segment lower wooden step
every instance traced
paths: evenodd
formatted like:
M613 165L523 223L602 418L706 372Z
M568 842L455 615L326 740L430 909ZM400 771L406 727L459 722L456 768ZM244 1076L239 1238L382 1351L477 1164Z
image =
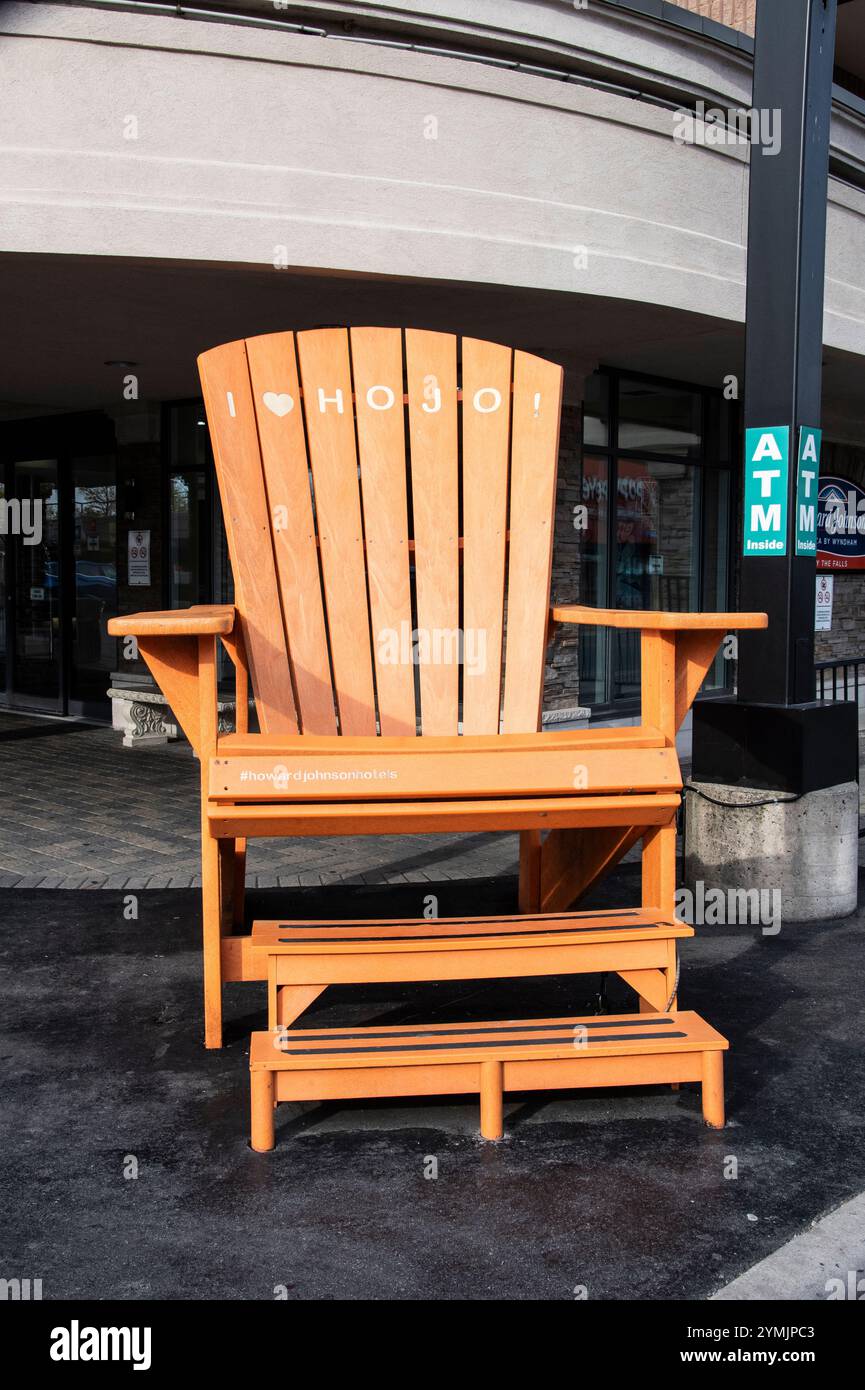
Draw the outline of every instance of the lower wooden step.
M695 1081L702 1084L703 1117L715 1129L724 1126L723 1053L729 1043L696 1013L683 1011L664 1014L601 1016L343 1029L278 1029L253 1034L250 1051L252 1148L262 1152L274 1148L274 1112L277 1102L288 1101L478 1093L480 1097L480 1131L486 1139L501 1139L504 1092L626 1085L656 1085Z

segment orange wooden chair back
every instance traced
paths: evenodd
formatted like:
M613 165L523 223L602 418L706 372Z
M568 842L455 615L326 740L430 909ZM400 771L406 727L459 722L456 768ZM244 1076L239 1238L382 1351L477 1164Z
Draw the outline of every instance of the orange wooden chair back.
M464 733L530 732L539 727L548 618L562 378L560 366L497 344L421 330L356 328L277 333L233 342L204 353L199 362L242 628L262 733L455 735L460 719Z

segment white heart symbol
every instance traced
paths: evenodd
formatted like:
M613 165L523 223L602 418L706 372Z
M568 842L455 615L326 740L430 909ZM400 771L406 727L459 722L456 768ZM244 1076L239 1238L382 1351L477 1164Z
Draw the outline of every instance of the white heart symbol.
M284 393L281 394L269 391L264 393L262 398L264 404L271 412L280 417L287 415L293 409L294 401L290 394Z

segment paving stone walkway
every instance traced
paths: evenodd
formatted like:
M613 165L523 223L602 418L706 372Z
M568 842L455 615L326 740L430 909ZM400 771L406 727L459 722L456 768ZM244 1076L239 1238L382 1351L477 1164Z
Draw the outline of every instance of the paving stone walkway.
M199 885L199 767L187 743L124 750L119 732L79 722L0 713L0 783L5 811L0 821L0 887L92 889L192 887ZM338 882L379 883L487 877L517 872L518 840L517 835L458 834L252 841L248 853L248 885L261 888L314 886Z

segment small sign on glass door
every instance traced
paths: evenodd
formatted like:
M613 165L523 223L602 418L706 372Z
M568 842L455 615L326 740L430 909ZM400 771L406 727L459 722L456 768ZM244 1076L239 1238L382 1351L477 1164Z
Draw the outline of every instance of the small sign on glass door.
M151 534L150 530L138 530L128 532L128 584L132 587L146 587L151 585L150 556L150 546Z

